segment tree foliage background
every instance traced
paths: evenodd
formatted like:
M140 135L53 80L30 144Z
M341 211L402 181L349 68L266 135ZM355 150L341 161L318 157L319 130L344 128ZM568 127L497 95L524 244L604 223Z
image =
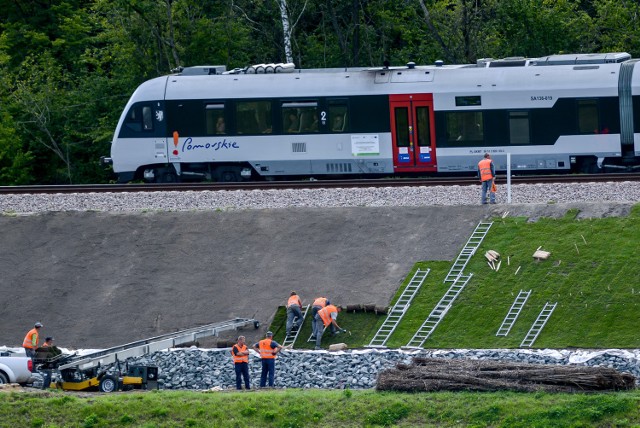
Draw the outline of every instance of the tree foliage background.
M100 156L109 154L110 143L119 115L132 91L144 80L170 73L174 67L221 63L232 69L258 63L285 62L285 42L280 5L286 4L292 57L297 67L379 66L385 61L398 66L407 62L432 63L440 58L448 63L474 63L477 58L519 56L534 57L557 53L615 52L625 51L640 57L640 4L635 0L0 0L0 185L108 182L111 174L97 163Z

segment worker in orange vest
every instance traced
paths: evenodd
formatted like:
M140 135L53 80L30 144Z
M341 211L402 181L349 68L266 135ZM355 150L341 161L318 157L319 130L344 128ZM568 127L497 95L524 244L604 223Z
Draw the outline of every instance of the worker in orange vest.
M56 366L54 361L58 355L62 354L62 352L58 347L54 345L54 338L50 336L46 337L44 343L39 348L35 349L35 359L38 363L38 371L43 377L42 389L46 390L50 387L52 376L52 371Z
M260 353L262 364L260 387L262 388L266 386L266 380L268 375L269 383L269 387L274 387L275 362L276 356L283 347L272 339L273 334L270 330L266 334L266 338L254 344L254 349Z
M321 310L320 309L316 315L316 331L314 332L316 341L316 345L315 349L317 350L321 349L320 345L324 330L329 327L333 336L339 331L343 332L347 330L340 328L336 321L338 314L341 311L341 307L337 307L333 305L329 304Z
M25 350L26 356L32 358L35 356L35 351L38 347L39 337L39 329L43 327L43 326L40 322L36 322L34 326L26 335L23 341L23 345L22 345Z
M495 172L495 167L492 161L489 153L485 153L483 158L478 164L478 173L482 185L481 204L487 204L487 192L489 192L490 198L490 203L495 205L495 190L494 186Z
M319 297L314 300L314 301L312 305L312 335L315 336L316 328L316 316L317 312L325 307L330 304L330 300L325 297Z
M291 291L290 297L288 298L287 305L286 335L289 336L291 332L292 327L297 323L301 323L303 317L301 309L302 305L302 301L301 300L295 291Z
M237 340L237 344L233 346L231 350L236 376L236 390L242 390L242 378L244 378L245 387L246 391L250 389L249 371L249 355L250 353L246 345L244 336L239 336Z

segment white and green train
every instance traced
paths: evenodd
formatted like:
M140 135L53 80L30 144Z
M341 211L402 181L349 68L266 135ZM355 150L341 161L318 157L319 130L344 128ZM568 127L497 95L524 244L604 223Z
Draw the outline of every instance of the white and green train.
M110 162L120 182L142 179L153 183L189 180L230 181L301 177L356 177L418 174L422 176L473 173L484 152L491 153L498 171L506 171L509 153L512 173L594 172L608 170L633 170L640 165L640 71L635 73L636 63L627 53L555 55L533 59L515 58L478 60L477 64L419 66L412 63L399 67L299 70L291 64L261 65L227 72L223 66L190 67L174 74L146 81L133 93L121 116L112 142Z

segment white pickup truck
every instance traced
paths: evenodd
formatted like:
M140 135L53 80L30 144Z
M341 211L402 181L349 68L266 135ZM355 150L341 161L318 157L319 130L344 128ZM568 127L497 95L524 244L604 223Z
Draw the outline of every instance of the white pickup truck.
M34 369L32 360L22 354L16 354L9 351L0 351L0 384L15 383L24 384L29 383L32 379L32 370Z

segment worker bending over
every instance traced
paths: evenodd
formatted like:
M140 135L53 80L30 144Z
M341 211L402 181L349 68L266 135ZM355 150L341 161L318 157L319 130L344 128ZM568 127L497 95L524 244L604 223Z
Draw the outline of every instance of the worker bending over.
M324 331L328 326L333 336L339 331L344 333L345 329L340 328L336 321L338 314L342 308L329 304L321 310L320 309L316 315L315 322L316 329L314 333L316 341L316 350L321 349L320 345Z
M312 305L312 334L315 339L316 327L316 316L317 312L325 307L330 304L330 301L325 297L319 297L314 300L314 301Z
M289 336L292 328L295 322L300 323L303 317L301 309L302 305L302 301L301 300L295 291L292 291L289 298L287 302L287 311L286 332L286 336Z

